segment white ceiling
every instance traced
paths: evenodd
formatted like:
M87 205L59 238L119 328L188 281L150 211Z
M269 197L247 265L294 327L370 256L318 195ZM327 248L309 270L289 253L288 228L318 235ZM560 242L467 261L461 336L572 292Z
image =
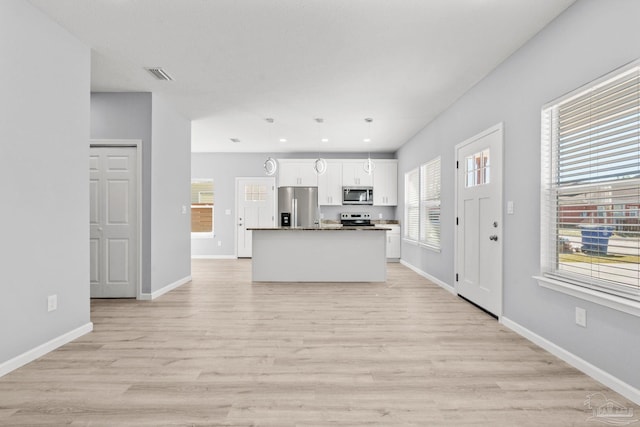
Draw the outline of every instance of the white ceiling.
M571 4L572 0L132 0L29 0L92 49L92 91L139 91L159 93L171 102L186 117L192 120L192 151L235 152L393 152ZM175 79L171 82L157 81L143 68L161 66ZM374 119L370 126L365 123L366 116ZM313 120L318 117L325 119L321 125ZM275 118L273 125L265 121L267 117Z

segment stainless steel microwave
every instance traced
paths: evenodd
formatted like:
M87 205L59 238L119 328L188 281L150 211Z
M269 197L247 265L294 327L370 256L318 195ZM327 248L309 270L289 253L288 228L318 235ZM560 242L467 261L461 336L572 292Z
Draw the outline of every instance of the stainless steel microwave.
M373 187L343 187L343 194L342 201L343 205L373 205Z

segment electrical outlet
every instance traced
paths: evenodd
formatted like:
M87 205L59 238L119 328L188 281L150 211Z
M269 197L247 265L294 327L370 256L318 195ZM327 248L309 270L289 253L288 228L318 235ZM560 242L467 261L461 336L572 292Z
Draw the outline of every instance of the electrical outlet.
M182 205L182 211L181 209L182 214L186 214L187 213L187 209L186 205Z
M575 310L575 321L577 325L581 326L586 328L586 311L584 308L576 307Z
M55 311L57 308L57 295L50 295L52 296L48 296L48 303L47 308L48 306L48 312Z
M378 216L379 219L382 219L383 218L383 214L381 213L379 213Z
M222 242L220 241L218 241L218 245L219 247L222 246Z

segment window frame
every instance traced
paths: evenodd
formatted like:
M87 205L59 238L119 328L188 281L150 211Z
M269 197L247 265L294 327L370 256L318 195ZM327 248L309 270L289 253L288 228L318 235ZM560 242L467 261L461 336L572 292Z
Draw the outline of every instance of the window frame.
M582 182L567 182L559 165L560 138L554 129L558 120L558 111L561 106L609 84L629 73L636 72L640 75L640 61L634 61L543 106L541 113L541 215L540 230L541 234L540 267L540 274L534 277L540 286L640 317L640 289L623 291L623 286L616 287L615 282L584 274L575 274L560 268L558 240L560 236L559 229L562 220L559 208L562 195L577 191L596 194L607 181L603 181L602 175L595 174L592 178L581 178ZM589 125L596 129L605 126L601 123L593 124L589 115ZM635 178L627 177L621 180L634 185ZM610 127L617 121L605 121ZM600 216L600 210L596 209L596 214ZM619 170L624 171L624 164ZM614 98L614 102L622 98ZM640 184L636 185L640 191Z
M416 167L405 173L405 188L404 211L405 223L403 235L403 240L413 243L418 243L420 235L419 226L420 228L420 180L419 167ZM414 198L410 197L411 185L411 177L415 177L416 186ZM412 229L412 222L413 224L411 212L417 211L416 220L417 222ZM411 231L415 229L415 236Z
M214 238L215 234L215 210L214 212L215 204L215 193L214 180L211 178L191 178L191 189L193 192L192 186L194 182L211 182L212 202L210 205L201 206L203 205L193 205L193 199L191 198L190 210L190 215L193 215L193 209L196 208L200 209L205 208L210 208L212 221L211 222L211 231L197 231L190 231L191 237L191 238L202 239L207 239ZM192 229L192 225L190 225L190 230Z
M441 252L441 173L441 156L438 156L418 166L405 173L404 227L403 238L404 242L437 252ZM425 237L424 230L429 221L429 213L432 210L437 211L437 239ZM428 191L429 183L427 180L431 174L427 173L427 169L437 167L437 174L434 175L437 179L435 195ZM412 200L412 185L411 180L415 180L415 194ZM414 219L417 224L412 224Z
M419 221L419 242L421 246L440 252L441 248L441 173L441 155L420 166L419 195L420 202ZM430 215L431 211L437 211L437 237L433 238L427 235L423 236L423 229L431 222ZM437 180L432 187L429 181L429 178ZM428 170L434 168L437 172ZM425 218L423 218L423 212L426 212Z

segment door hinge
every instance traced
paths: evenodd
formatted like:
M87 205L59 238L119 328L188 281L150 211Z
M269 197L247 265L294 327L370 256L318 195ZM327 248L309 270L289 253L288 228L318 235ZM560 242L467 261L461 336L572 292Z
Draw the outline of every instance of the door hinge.
M456 225L460 224L459 223L459 219L460 218L456 217Z
M458 282L459 278L458 273L456 273L455 276L455 281Z
M459 167L459 161L456 161L456 169L460 168Z

